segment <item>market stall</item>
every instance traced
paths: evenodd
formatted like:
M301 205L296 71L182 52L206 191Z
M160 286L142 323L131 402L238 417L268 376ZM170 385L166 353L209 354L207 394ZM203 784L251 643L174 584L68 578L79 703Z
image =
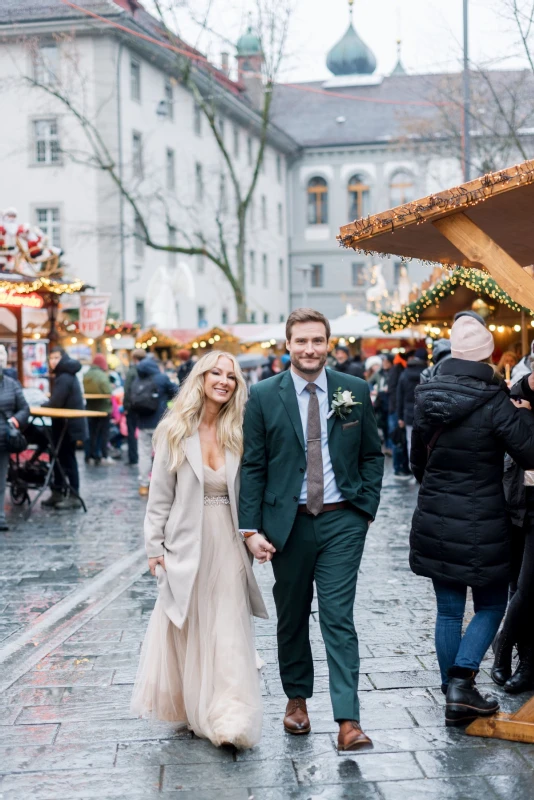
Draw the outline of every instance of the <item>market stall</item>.
M354 222L342 227L338 238L343 247L383 254L393 254L444 266L486 271L517 307L527 309L529 314L534 310L534 239L532 235L532 220L534 209L534 161L527 161L510 168L483 176L467 183ZM488 718L479 718L466 729L470 735L534 743L534 697L513 714L500 713ZM523 351L527 349L529 320L524 312L521 328Z

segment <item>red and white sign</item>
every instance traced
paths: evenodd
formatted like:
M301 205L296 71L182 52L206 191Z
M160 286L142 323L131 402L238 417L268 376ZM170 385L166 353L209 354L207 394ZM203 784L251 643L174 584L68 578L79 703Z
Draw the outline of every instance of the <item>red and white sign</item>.
M23 307L34 308L38 309L43 307L44 303L42 296L36 293L18 294L11 291L0 291L0 306Z
M98 338L104 334L109 304L110 294L100 295L89 294L80 296L79 327L79 332L87 337Z

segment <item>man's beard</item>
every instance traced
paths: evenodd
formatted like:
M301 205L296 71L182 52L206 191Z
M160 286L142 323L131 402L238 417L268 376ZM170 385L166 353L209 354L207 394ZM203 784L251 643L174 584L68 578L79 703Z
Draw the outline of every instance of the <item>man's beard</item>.
M314 367L308 367L304 366L297 356L293 354L290 354L290 359L292 364L301 372L305 374L315 374L321 371L326 363L327 359L327 355L326 354L318 358Z

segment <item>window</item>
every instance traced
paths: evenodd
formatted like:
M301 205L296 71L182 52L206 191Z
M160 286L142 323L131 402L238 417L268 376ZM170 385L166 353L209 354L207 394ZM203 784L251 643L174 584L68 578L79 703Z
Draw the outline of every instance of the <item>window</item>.
M51 164L60 162L60 150L57 121L53 119L47 120L34 121L35 150L35 162L43 164Z
M282 160L280 155L278 154L276 157L276 169L277 179L278 183L282 184Z
M58 82L59 60L58 48L54 45L46 45L39 48L34 61L34 73L35 81L41 85L50 86L54 85Z
M167 118L172 121L174 118L174 109L173 86L170 78L166 78L164 88L164 96L166 104Z
M266 324L269 322L269 314L268 312L264 312L263 315L263 323Z
M283 313L282 312L279 316L279 322L283 323L284 322L286 321L286 315Z
M252 167L253 159L253 152L252 139L249 135L247 138L247 157L248 165Z
M324 274L323 264L313 264L311 271L311 288L319 288L323 286Z
M206 316L206 308L200 305L197 309L197 315L198 327L207 327L208 324Z
M228 211L227 188L226 176L223 174L221 174L220 179L220 201L219 205L221 213L225 213Z
M136 300L135 305L135 321L139 324L141 328L145 328L145 311L144 300Z
M281 203L278 203L278 208L277 206L278 214L278 233L283 236L283 207Z
M352 286L364 286L366 281L365 280L365 264L360 262L352 263Z
M414 199L415 192L414 189L413 177L406 171L397 171L392 177L390 181L390 205L393 207L407 203Z
M224 307L221 312L221 324L225 325L228 324L228 310Z
M199 202L203 201L204 191L203 174L202 165L198 161L195 165L195 191L196 201Z
M315 177L310 179L307 190L308 198L308 224L313 225L326 224L328 221L328 189L326 180L320 177Z
M268 259L267 254L263 254L262 257L262 267L263 285L266 289L268 286Z
M255 201L254 197L252 197L249 203L250 224L253 228L255 226L256 214Z
M267 230L267 200L265 195L261 195L261 212L262 228Z
M196 268L197 274L204 274L205 268L204 260L204 256L201 254L197 254L196 259Z
M279 288L282 292L284 289L284 263L283 259L279 258L279 271L278 269L279 276Z
M265 150L264 149L260 166L260 170L261 174L265 174L266 170L266 166L267 154Z
M137 216L134 223L134 253L137 258L143 258L145 253L145 240L143 227L140 219Z
M256 280L256 271L255 252L251 250L249 254L250 279L250 284L255 286Z
M55 207L50 207L46 208L36 208L36 220L38 226L48 238L49 243L55 247L61 247L60 212L59 208Z
M166 153L166 185L168 190L175 190L175 153L173 149L167 148Z
M137 132L133 132L132 137L132 168L134 177L142 178L144 169L143 160L142 137L141 133Z
M174 226L168 225L168 247L175 247L177 243L177 232ZM169 267L176 267L177 261L177 253L172 251L168 251L168 261Z
M239 157L239 130L237 125L233 125L233 152L235 158Z
M224 143L225 139L225 121L223 117L219 117L218 120L218 124L219 134L222 142Z
M250 314L250 323L255 324L256 322L256 311L251 311Z
M141 98L141 67L139 62L135 60L131 60L130 65L130 81L131 99L140 102Z
M355 220L369 215L369 206L370 188L366 183L363 177L358 174L354 174L349 180L348 184L349 206L349 220Z
M194 119L193 124L194 128L194 132L197 136L201 136L202 130L202 112L201 108L199 104L195 102L194 105Z

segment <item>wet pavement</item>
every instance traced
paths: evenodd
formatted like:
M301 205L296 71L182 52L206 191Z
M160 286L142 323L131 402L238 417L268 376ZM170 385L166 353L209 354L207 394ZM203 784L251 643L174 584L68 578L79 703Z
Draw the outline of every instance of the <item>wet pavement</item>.
M146 573L141 548L144 501L138 497L135 469L120 464L83 470L82 491L89 508L88 514L37 510L26 523L15 508L13 530L0 536L0 654L8 655L0 671L0 799L75 800L82 798L176 798L254 800L434 800L526 799L534 796L534 746L476 738L443 727L443 700L433 645L434 604L429 581L412 576L407 563L409 523L416 495L416 485L396 484L388 472L378 519L371 528L362 565L355 611L362 655L361 703L363 727L374 739L374 751L339 757L335 748L337 727L331 717L326 662L316 613L311 626L316 670L315 694L309 703L313 734L292 738L281 730L285 703L277 668L274 607L271 594L272 574L269 565L256 569L272 618L256 624L258 650L266 663L262 676L265 706L263 741L249 752L217 748L169 725L131 718L129 701L143 635L155 600L155 581ZM513 710L528 698L511 699L498 690L504 711ZM479 681L491 683L486 671Z

